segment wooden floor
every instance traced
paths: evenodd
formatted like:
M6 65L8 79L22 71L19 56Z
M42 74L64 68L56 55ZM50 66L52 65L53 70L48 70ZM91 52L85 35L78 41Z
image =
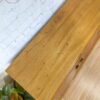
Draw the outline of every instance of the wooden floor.
M34 97L38 100L52 100L59 89L62 85L66 78L72 70L80 58L87 46L89 42L94 36L94 35L98 33L100 28L100 0L70 0L63 5L63 6L55 15L30 43L14 61L7 71L10 75ZM65 99L70 92L71 94L70 90L69 91L64 97Z
M85 62L82 68L78 73L77 75L71 84L72 85L68 88L63 97L62 100L100 100L100 39L99 39L91 53Z

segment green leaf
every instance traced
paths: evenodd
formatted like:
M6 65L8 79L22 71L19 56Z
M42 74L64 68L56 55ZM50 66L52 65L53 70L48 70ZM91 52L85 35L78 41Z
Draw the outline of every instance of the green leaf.
M16 81L15 83L15 87L17 91L19 94L23 94L24 96L25 91Z
M0 100L2 95L2 90L0 90Z
M1 100L9 100L9 97L7 96L3 96L2 95Z
M10 92L11 88L10 84L6 84L3 88L2 90L2 94L6 96L10 96Z
M10 90L11 94L14 93L18 93L17 89L13 88Z

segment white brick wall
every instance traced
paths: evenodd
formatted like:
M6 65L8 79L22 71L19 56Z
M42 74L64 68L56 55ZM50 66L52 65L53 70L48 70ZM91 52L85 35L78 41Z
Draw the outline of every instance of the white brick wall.
M65 0L19 0L19 2L15 3L10 3L5 0L2 0L0 3L0 73L4 72L5 70L14 58L18 53L27 43L40 29L48 20L60 6ZM1 80L5 75L5 72L4 74L0 75Z

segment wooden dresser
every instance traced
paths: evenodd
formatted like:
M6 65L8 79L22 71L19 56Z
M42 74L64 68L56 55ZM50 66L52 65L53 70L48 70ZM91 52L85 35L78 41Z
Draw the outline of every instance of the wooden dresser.
M92 48L99 36L100 24L100 0L70 0L66 2L44 27L44 28L40 30L38 34L32 40L27 46L16 58L11 65L7 70L8 74L14 79L24 88L37 100L59 100L65 89L74 77L76 74L79 68L84 61L87 57Z

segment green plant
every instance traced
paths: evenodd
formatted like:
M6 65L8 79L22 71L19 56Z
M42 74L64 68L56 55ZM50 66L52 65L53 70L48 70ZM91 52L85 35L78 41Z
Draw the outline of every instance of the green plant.
M13 87L11 84L7 83L2 89L1 91L0 89L0 100L36 100L28 94L18 83L14 81L13 83Z

